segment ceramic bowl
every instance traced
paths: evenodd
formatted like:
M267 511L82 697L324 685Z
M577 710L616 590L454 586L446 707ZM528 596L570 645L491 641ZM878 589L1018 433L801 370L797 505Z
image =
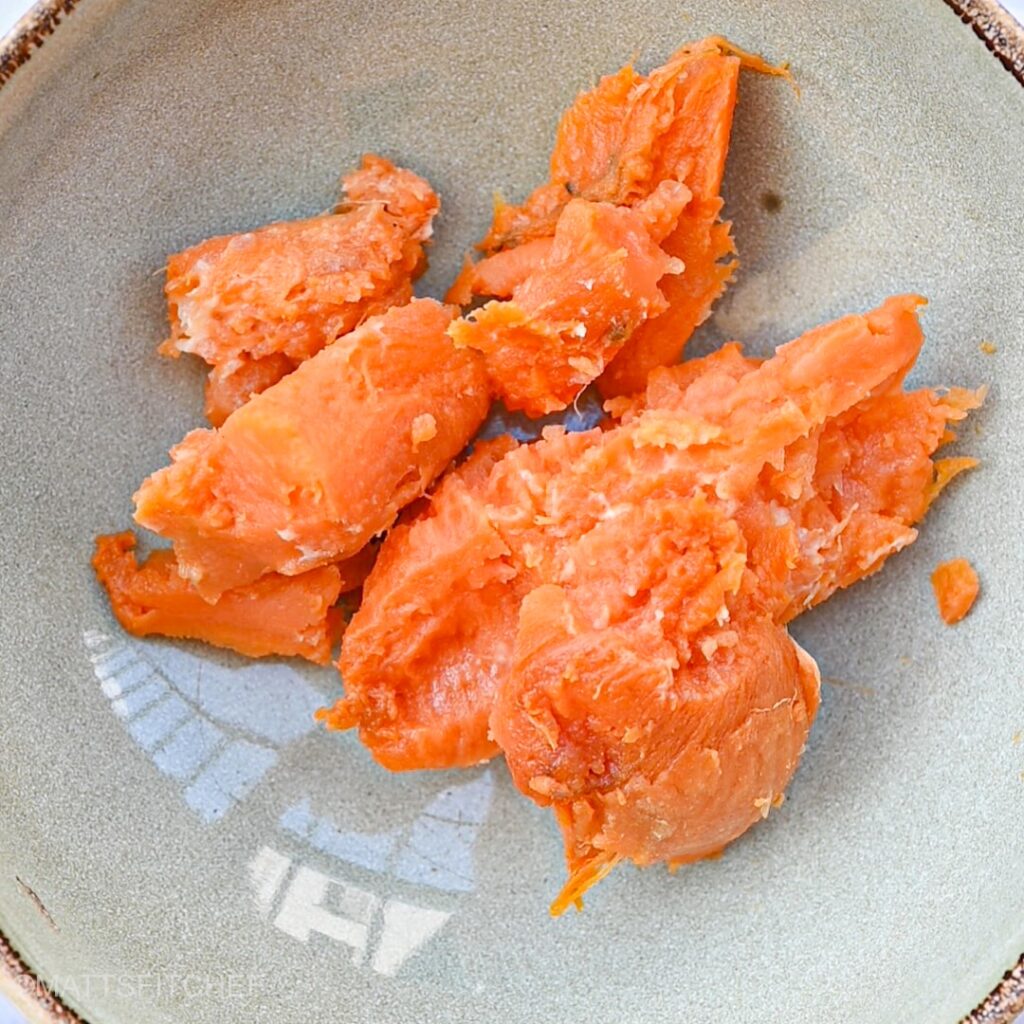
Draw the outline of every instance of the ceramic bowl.
M1024 680L1020 474L1024 454L1024 90L1014 74L1013 26L964 3L971 25L940 0L808 4L798 0L576 0L212 3L199 0L67 0L41 5L3 56L0 96L0 337L4 343L0 765L0 922L9 960L53 1016L63 1005L95 1024L397 1022L955 1022L983 1002L1024 950ZM201 416L200 369L155 355L165 329L161 271L166 254L208 236L329 208L340 173L370 149L424 172L445 199L424 292L438 294L487 222L494 189L516 199L542 179L557 117L576 92L631 58L649 68L686 40L714 32L791 64L801 95L775 80L743 76L726 188L743 270L690 351L738 337L759 353L820 321L909 289L930 297L915 383L989 385L990 397L959 443L983 465L947 491L916 542L875 577L800 620L794 632L832 682L785 805L716 860L679 871L619 869L590 896L585 913L551 920L545 907L563 880L560 843L550 816L516 795L501 762L462 773L389 775L351 737L322 733L310 716L340 691L337 675L284 661L253 663L194 645L134 641L120 632L89 570L92 536L128 525L132 489ZM957 554L975 561L984 591L970 618L951 630L938 620L929 588L931 567ZM975 1020L1005 1020L1024 991L1020 974L1005 981Z

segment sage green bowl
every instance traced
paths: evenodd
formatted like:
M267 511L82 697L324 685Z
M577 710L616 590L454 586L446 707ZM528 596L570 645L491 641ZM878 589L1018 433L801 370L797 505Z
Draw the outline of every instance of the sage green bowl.
M942 0L810 4L795 0L572 0L217 3L194 0L65 0L42 9L74 8L60 25L28 23L6 55L0 92L0 339L3 343L0 754L0 930L35 975L34 990L54 1013L50 990L92 1024L520 1022L675 1024L955 1022L983 1000L1024 951L1024 549L1021 522L1024 415L1024 88ZM793 65L800 98L781 82L744 74L726 185L743 270L691 351L737 336L760 353L820 321L910 289L930 297L916 384L990 386L989 398L958 444L983 464L942 496L914 545L875 577L798 622L795 633L832 681L786 804L716 860L679 871L619 869L589 897L586 913L551 920L545 908L564 877L559 839L550 816L516 794L501 762L460 773L389 775L350 736L323 734L310 716L340 691L336 674L284 661L253 663L194 645L134 641L120 632L88 568L93 535L129 524L132 490L201 415L201 372L191 360L163 361L154 352L165 331L161 270L166 254L208 236L329 208L341 173L368 149L424 172L445 200L425 291L440 295L465 250L487 225L493 190L517 199L543 178L557 116L577 91L632 57L648 68L685 41L711 32ZM937 561L962 554L979 568L983 594L969 618L953 629L939 622L928 580ZM1024 986L1011 980L977 1020L1003 1020Z

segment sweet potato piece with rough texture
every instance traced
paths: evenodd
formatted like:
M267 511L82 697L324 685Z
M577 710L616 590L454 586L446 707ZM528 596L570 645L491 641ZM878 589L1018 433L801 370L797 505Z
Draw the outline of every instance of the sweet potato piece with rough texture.
M930 456L948 420L963 417L965 406L952 396L915 398L908 407L892 404L887 420L857 405L874 390L885 393L876 401L899 402L887 394L915 360L922 338L914 313L917 297L901 297L874 311L810 331L764 363L741 356L738 345L652 374L646 398L619 402L622 425L615 429L567 435L551 427L535 445L510 445L500 459L473 459L449 473L421 517L390 533L344 644L341 664L347 698L344 716L330 719L335 726L375 723L363 736L373 752L392 767L427 767L417 760L422 744L404 747L402 737L447 727L450 708L472 706L459 716L479 730L450 749L489 750L481 721L493 693L491 683L477 685L474 665L487 664L490 679L508 674L510 643L495 641L482 656L451 648L473 644L460 633L473 615L452 610L451 595L470 591L463 579L510 580L487 591L487 604L502 604L501 621L506 621L527 591L591 557L572 549L607 519L613 521L665 493L686 493L695 486L717 486L728 500L752 499L734 511L741 524L749 517L752 547L762 532L768 539L757 551L766 564L764 589L779 582L770 599L784 621L793 616L789 606L818 601L865 570L841 541L845 507L834 517L835 492L857 493L864 514L844 524L872 523L905 541L914 537L904 518L923 515L923 506L910 499L929 490L932 471ZM920 461L900 464L906 497L874 456L879 433ZM822 531L829 545L812 533L804 556L799 545L801 526ZM792 516L779 526L772 502L793 505ZM429 766L444 766L446 745L438 743ZM820 459L815 446L822 424L827 432ZM767 477L761 470L768 460L783 468ZM625 560L606 547L597 560ZM415 593L415 608L394 596ZM842 428L828 426L828 420L846 414ZM399 685L405 694L395 706L390 695ZM822 545L834 554L819 563ZM434 648L450 652L434 661ZM820 483L813 475L819 459Z
M682 273L665 278L662 290L667 304L664 312L640 325L613 359L599 380L599 390L606 397L633 393L644 388L649 370L677 362L691 334L710 314L712 304L722 295L738 266L738 261L726 259L735 252L729 224L719 220L721 199L692 202L682 214L674 231L661 244L665 252L682 261L685 269Z
M965 617L972 607L980 591L979 579L974 569L966 559L958 558L939 564L930 576L939 612L944 622L949 625L953 625Z
M666 278L663 287L667 306L638 326L598 380L606 398L640 391L651 368L677 361L690 334L707 316L737 267L729 224L720 220L722 201L719 194L728 146L740 68L745 66L764 73L787 74L713 36L684 47L646 77L629 66L601 80L593 90L581 94L562 117L550 163L549 181L535 190L521 206L498 204L490 231L479 247L486 255L480 263L465 265L448 297L464 305L476 294L505 298L544 256L544 242L551 238L563 209L574 198L631 206L646 199L663 181L682 183L691 193L690 201L661 244L665 252L685 264L681 273Z
M449 332L456 344L482 351L494 391L508 408L539 416L565 408L604 368L638 326L667 308L659 283L682 269L682 263L663 252L658 243L674 226L689 197L688 189L674 182L664 182L648 199L632 208L575 199L562 210L551 245L534 268L513 287L509 301L493 301L454 322Z
M212 367L208 375L205 388L205 414L211 425L220 426L232 412L291 372L296 364L283 353L274 353L263 357L254 359L248 355L242 355L230 363Z
M365 588L363 600L376 611L369 619L356 613L348 627L353 636L339 664L345 683L345 699L320 716L331 729L360 728L360 736L381 763L392 769L467 766L493 756L498 749L486 732L493 697L494 665L504 664L510 654L517 612L513 593L506 586L515 571L504 561L508 548L488 520L479 499L491 466L516 444L502 438L477 444L469 459L444 479L417 517L394 527ZM421 664L429 672L466 683L443 690L422 685ZM437 600L439 584L446 589L442 600Z
M423 515L389 536L341 649L346 699L324 716L333 727L356 727L375 756L392 768L441 767L491 753L496 740L525 795L554 808L565 833L571 878L555 909L562 909L620 858L679 863L714 852L768 811L793 771L817 703L817 677L812 661L791 643L783 627L799 612L877 569L889 555L910 543L941 479L932 455L981 395L964 391L903 393L902 382L922 344L915 296L900 296L871 311L809 331L765 361L745 358L737 346L652 374L645 395L615 402L619 425L573 434L549 427L537 443L511 446L500 458L468 463L448 476ZM447 613L451 594L466 595L481 580L487 592Z
M93 565L98 578L107 591L116 617L126 631L138 637L157 635L198 640L251 657L274 655L297 656L322 665L330 662L332 641L329 613L342 588L342 574L336 566L323 566L297 576L268 575L253 583L223 593L214 604L208 604L180 574L172 551L156 550L140 565L136 560L134 535L128 531L119 534L97 537Z
M168 258L166 289L172 334L159 351L174 358L183 352L195 353L212 367L206 394L207 416L217 426L238 406L370 316L411 299L413 281L425 267L424 243L430 237L432 220L440 205L436 195L423 179L377 156L366 156L360 169L342 179L346 196L335 213L298 221L274 223L244 234L216 237Z
M713 855L763 817L780 798L796 768L818 705L819 676L813 661L771 619L739 615L725 628L706 632L690 656L681 665L672 644L657 631L629 621L606 627L589 626L584 607L550 584L533 591L522 603L512 673L499 695L492 723L519 788L540 803L552 806L563 832L570 878L551 910L559 914L616 861L627 858L642 866L662 860L677 864Z
M433 300L421 299L372 319L302 364L294 372L235 411L217 431L193 430L172 452L172 464L149 477L136 494L136 521L171 540L182 571L207 600L273 572L292 575L355 555L376 534L390 527L402 507L420 496L466 444L488 413L489 393L481 358L473 351L455 349L445 332L454 313Z
M741 52L719 37L710 37L681 47L664 65L643 76L630 65L602 79L594 89L580 94L561 118L550 162L548 182L535 190L522 205L498 204L491 228L478 247L488 255L552 234L560 211L573 196L628 206L648 196L663 180L682 181L699 200L717 195L724 170L740 67L745 65L766 73L785 73Z

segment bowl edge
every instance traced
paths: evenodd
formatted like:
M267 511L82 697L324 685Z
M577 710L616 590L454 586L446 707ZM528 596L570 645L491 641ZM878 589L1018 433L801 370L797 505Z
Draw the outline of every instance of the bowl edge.
M0 89L4 86L14 75L56 30L61 21L75 9L84 0L37 0L0 40Z

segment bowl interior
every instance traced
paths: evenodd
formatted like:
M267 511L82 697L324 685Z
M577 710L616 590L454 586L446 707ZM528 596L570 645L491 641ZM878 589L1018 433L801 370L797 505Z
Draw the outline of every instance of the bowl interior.
M260 1016L274 1021L549 1020L954 1021L977 1004L1024 947L1024 744L1024 663L1019 648L1021 541L1017 479L1024 433L1022 272L1024 92L942 2L842 4L545 0L509 3L231 3L89 0L0 93L0 334L7 348L2 416L4 613L0 635L0 929L70 1004L96 1022L227 1022ZM648 68L685 40L714 32L794 66L799 99L781 82L743 75L725 194L742 258L741 275L689 351L702 352L733 336L761 353L817 322L907 289L927 294L926 348L912 379L923 384L989 384L991 396L958 445L984 463L942 497L913 545L880 574L798 622L793 631L832 682L787 803L717 860L678 872L618 870L592 894L585 913L551 921L545 910L563 875L554 822L515 793L500 762L462 773L390 776L350 736L323 735L309 717L340 690L336 675L283 662L250 663L191 645L130 641L117 630L87 566L93 535L128 525L132 490L201 415L199 368L155 356L164 327L160 272L165 254L204 237L329 208L341 173L365 150L379 151L426 174L445 201L424 291L438 295L488 220L493 190L517 199L543 177L556 118L575 93L632 57ZM939 559L970 556L983 576L983 598L961 626L944 628L933 607L927 575Z

